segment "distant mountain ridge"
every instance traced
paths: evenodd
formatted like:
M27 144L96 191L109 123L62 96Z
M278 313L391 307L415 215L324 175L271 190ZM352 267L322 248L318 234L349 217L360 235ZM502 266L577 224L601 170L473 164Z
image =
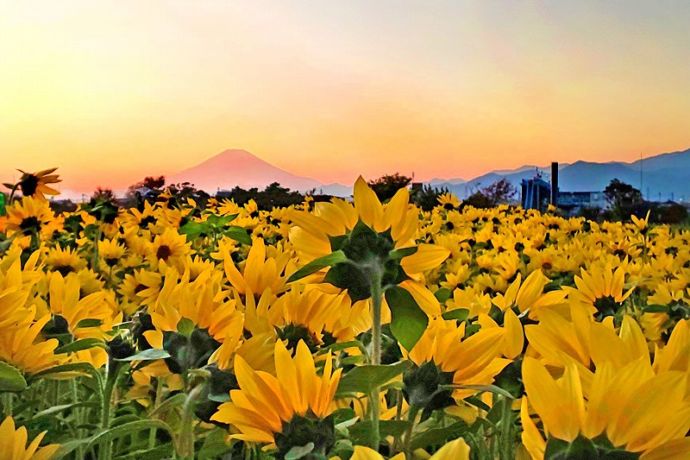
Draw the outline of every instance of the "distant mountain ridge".
M603 163L579 161L569 164L565 163L559 164L559 182L561 191L602 191L614 177L639 189L642 169L642 192L648 200L690 199L690 149L682 151L666 153L631 162L614 161ZM169 183L186 181L213 194L220 189L230 189L237 186L247 189L254 187L262 188L273 182L278 182L285 187L303 192L311 190L321 193L339 196L350 196L352 185L332 184L323 184L317 180L292 174L271 164L244 150L238 149L229 149L193 167L172 175L168 179ZM504 178L519 188L521 180L532 178L539 171L546 180L550 180L550 166L525 165L511 170L495 170L469 180L458 178L446 179L436 178L424 183L436 188L446 188L463 199L479 188Z
M195 166L172 175L166 179L168 183L188 182L210 193L214 193L220 189L231 189L237 186L246 189L254 187L262 188L273 182L277 182L290 189L304 192L322 186L320 182L310 178L297 176L275 166L244 150L238 149L228 149L210 158Z
M603 163L583 161L559 165L559 190L564 191L603 191L612 179L616 178L641 190L645 198L651 200L681 200L690 199L690 149L680 151L660 154L632 162L615 161ZM444 187L462 198L467 197L477 189L504 178L519 188L521 180L532 178L539 172L546 181L550 180L550 166L539 167L527 166L505 171L494 171L470 180L463 184L439 183L434 184L435 187Z

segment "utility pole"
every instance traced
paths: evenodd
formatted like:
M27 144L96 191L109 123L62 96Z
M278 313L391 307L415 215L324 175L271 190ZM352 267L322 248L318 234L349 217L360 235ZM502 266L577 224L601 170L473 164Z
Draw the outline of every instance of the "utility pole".
M640 155L640 192L643 193L643 155L641 152ZM643 202L644 200L644 195L643 197Z

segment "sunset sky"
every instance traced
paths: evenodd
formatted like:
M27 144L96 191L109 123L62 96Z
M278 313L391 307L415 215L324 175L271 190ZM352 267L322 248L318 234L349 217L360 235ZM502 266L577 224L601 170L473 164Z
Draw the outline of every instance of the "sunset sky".
M549 2L397 0L296 1L128 1L28 1L0 0L0 179L10 178L13 167L32 170L58 165L68 188L122 187L148 174L176 172L228 148L243 148L288 171L327 182L351 183L359 173L372 177L396 171L423 179L435 177L472 177L489 170L580 159L598 161L623 160L690 147L690 2L652 1L555 1Z

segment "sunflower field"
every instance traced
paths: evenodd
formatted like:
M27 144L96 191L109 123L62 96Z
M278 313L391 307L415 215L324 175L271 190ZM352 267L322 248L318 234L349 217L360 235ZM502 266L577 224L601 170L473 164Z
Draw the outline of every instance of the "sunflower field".
M241 206L231 201L211 199L203 205L164 194L138 208L124 209L105 203L56 214L45 195L55 194L56 170L25 173L13 188L0 222L0 459L357 459L688 459L690 448L690 230L649 225L646 219L601 223L507 206L478 210L444 194L431 212L412 205L407 188L383 204L361 177L354 185L354 199L316 202L309 196L300 205L263 212L253 201Z

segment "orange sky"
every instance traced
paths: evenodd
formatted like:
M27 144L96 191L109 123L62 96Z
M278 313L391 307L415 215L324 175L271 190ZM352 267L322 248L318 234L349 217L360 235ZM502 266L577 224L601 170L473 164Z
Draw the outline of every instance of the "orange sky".
M690 28L690 2L528 2L364 0L334 1L109 1L19 2L0 0L0 178L7 179L14 167L32 170L57 165L69 187L124 186L147 174L175 172L228 148L243 148L291 172L325 181L351 182L359 173L371 177L396 171L423 179L435 177L472 177L489 170L555 161L631 159L690 147Z

